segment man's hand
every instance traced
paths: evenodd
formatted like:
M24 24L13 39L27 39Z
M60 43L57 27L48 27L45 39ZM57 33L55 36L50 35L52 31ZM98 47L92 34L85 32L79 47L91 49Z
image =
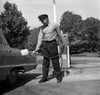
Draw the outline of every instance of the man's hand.
M38 51L35 50L33 51L32 52L33 55L38 55Z
M69 42L67 42L67 46L69 46Z
M60 47L61 48L63 49L65 46L64 44L61 44Z
M32 57L34 55L38 55L38 51L35 50L31 52Z
M31 51L28 53L32 56L34 56L36 53L36 51Z
M66 45L62 44L60 46L60 53L63 54L65 46Z

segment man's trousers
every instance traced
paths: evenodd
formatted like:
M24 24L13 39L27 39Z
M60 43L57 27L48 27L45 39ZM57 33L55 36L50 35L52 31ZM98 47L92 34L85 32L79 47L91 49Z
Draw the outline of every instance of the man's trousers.
M43 41L43 51L42 51L44 56L44 59L43 59L43 69L42 70L43 70L43 77L44 79L48 77L49 67L50 66L50 59L51 59L54 70L54 72L55 72L56 78L59 78L61 74L61 71L60 72L59 55L58 55L58 47L57 47L57 41L56 40L53 40L53 41ZM51 57L51 58L50 58Z

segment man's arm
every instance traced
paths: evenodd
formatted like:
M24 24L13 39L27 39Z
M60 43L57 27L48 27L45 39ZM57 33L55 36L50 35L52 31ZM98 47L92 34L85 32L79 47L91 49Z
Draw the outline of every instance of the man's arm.
M61 41L62 44L64 44L64 40L62 34L61 36L61 31L58 25L56 25L56 31L60 41Z
M34 49L35 52L38 51L42 43L43 33L41 28L38 36L38 39L36 47L35 51Z

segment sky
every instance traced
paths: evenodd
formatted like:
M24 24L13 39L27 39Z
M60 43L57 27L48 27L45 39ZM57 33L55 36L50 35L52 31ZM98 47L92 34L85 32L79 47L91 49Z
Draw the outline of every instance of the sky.
M15 3L17 6L19 11L21 11L24 17L28 22L28 26L32 29L35 27L39 27L41 24L41 23L38 19L38 15L43 14L48 14L49 16L50 21L52 22L54 21L53 6L53 0L0 0L0 13L4 10L3 7L4 3L7 1L9 1L11 3ZM57 22L59 25L61 17L64 12L67 11L73 12L75 14L81 15L82 19L84 20L89 17L93 17L99 19L100 19L100 0L55 0L56 2L56 16Z

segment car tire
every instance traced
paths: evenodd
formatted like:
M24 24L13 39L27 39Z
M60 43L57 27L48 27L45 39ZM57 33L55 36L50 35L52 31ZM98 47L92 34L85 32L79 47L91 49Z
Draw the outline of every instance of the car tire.
M8 84L12 85L16 84L18 77L18 70L16 69L12 69L9 74L7 78L7 80Z

